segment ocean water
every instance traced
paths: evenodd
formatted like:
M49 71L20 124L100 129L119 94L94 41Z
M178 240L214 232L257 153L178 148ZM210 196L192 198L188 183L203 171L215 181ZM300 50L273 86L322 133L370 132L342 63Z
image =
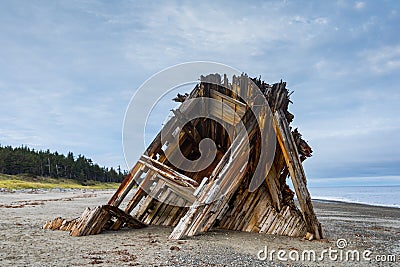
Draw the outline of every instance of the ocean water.
M400 208L400 186L349 186L347 187L310 187L309 189L311 196L312 200L335 201L339 201L344 202L364 204L380 206L395 207Z

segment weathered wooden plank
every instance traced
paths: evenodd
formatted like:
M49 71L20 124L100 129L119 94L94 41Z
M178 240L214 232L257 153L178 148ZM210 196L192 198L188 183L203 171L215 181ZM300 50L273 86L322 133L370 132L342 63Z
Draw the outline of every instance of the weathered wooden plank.
M155 199L152 197L154 196L165 190L165 185L164 181L154 180L155 184L153 188L148 190L152 190L151 195L149 194L146 196L141 206L138 211L134 214L135 217L144 222L148 214L149 210L154 204ZM153 177L157 177L157 173L156 175L155 173Z
M136 163L135 165L130 172L125 178L122 182L119 187L115 193L108 202L109 205L117 206L117 208L135 184L135 182L134 177L136 173L141 167L140 163Z
M103 205L102 208L103 210L107 211L113 216L126 223L131 228L135 228L137 229L142 228L147 226L147 225L138 220L117 207L110 205Z
M154 202L155 202L154 206L153 206L152 210L146 218L145 221L145 223L150 224L156 224L153 222L155 222L160 214L161 213L164 211L166 204L165 206L165 201L171 193L172 192L167 186L165 189Z
M141 159L138 161L143 164L149 168L157 172L161 175L174 181L185 186L188 186L196 189L199 184L195 181L188 177L157 161L151 158L144 155L142 155Z
M291 133L287 122L282 111L279 110L275 112L274 119L275 130L287 165L302 212L305 223L306 223L307 231L314 234L315 238L319 239L323 238L322 228L315 215L312 204L310 195L306 187L304 171Z

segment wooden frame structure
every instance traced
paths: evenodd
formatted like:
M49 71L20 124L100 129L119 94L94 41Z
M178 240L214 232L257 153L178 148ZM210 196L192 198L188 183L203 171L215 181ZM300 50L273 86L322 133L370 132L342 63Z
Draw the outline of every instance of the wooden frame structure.
M323 238L322 228L315 215L308 190L302 161L311 155L312 150L302 138L297 129L291 130L290 124L294 117L288 110L290 94L284 82L271 85L265 83L259 79L249 79L247 75L233 76L231 83L225 75L222 79L219 73L201 77L201 81L189 95L178 95L176 101L183 102L179 108L173 111L174 115L163 127L163 133L178 136L179 140L177 144L163 143L160 132L134 166L107 204L92 210L86 210L80 219L72 221L63 221L59 218L46 224L44 228L57 229L69 230L73 236L96 234L106 229L117 230L124 226L143 227L147 224L163 225L175 227L169 238L178 239L208 231L212 227L234 230L256 232L299 237L309 233L316 239ZM172 154L179 150L187 159L195 159L199 157L199 142L206 137L212 139L216 144L217 152L213 162L204 170L196 172L185 171L175 167L168 160L167 153ZM270 166L260 176L261 182L259 187L249 191L252 175L263 154L260 150L260 130L266 127L268 118L272 121L275 143L275 151ZM220 124L209 118L197 118L183 125L178 123L186 120L184 115L194 107L184 104L198 97L212 98L222 105L207 106L211 115L219 119ZM256 89L261 91L267 101L271 114L269 118L265 111L255 115L251 108L260 103L253 95ZM244 124L250 147L249 159L244 156L246 148L243 136L236 132L239 121ZM300 208L297 207L293 199L294 194L285 182L289 175L291 178Z

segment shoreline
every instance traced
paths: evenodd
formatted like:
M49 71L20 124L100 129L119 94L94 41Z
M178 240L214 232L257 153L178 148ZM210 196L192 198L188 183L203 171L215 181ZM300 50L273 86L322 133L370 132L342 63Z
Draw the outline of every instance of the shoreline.
M43 194L55 192L56 193L79 192L103 192L101 191L108 192L115 192L117 189L106 189L92 188L87 188L34 188L14 189L0 188L0 194L6 194L8 193L13 194L17 193L30 194L38 194L43 193ZM399 206L382 204L362 202L352 202L350 199L349 201L324 198L317 198L319 197L311 199L313 203L320 203L341 204L345 204L365 206L383 208L400 209L400 203ZM295 197L295 201L297 204L297 200Z
M343 204L356 205L373 207L384 208L396 209L400 209L400 205L398 206L391 206L382 204L370 203L359 202L355 202L340 200L322 199L316 198L312 198L312 202L326 203L335 204Z

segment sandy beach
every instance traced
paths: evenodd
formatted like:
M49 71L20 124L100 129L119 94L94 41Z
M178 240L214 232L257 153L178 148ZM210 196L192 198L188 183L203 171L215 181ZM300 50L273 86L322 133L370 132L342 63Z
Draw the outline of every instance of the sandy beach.
M153 226L138 230L126 229L115 232L106 232L97 236L70 237L67 232L40 229L45 222L59 216L69 219L79 217L86 207L94 207L106 203L114 191L55 191L23 192L0 192L0 266L400 266L400 209L336 202L313 202L318 217L324 228L326 239L319 241L308 241L303 239L241 232L214 230L205 234L179 241L167 240L172 228ZM311 251L315 252L316 258L308 257ZM278 253L279 249L281 254L279 260Z

